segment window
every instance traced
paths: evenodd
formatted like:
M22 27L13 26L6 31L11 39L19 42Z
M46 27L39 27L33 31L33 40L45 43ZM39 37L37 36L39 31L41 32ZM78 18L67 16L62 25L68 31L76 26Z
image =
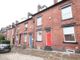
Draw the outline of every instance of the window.
M27 34L24 34L24 42L27 42Z
M25 28L29 27L28 26L27 22L25 25Z
M26 23L25 25L25 29L26 31L28 27L28 23Z
M75 38L74 27L64 27L63 30L65 40L63 41L68 42L75 42Z
M67 19L72 18L72 10L71 6L67 6L67 7L62 8L61 12L62 10L62 19Z
M19 39L17 34L16 37L16 41L20 40Z
M37 41L42 41L42 31L37 31Z
M18 26L16 33L19 34L20 28Z
M56 1L59 2L63 0L61 0Z
M37 26L43 25L42 24L42 17L40 16L38 17L37 18Z
M12 29L12 37L14 34L14 29Z

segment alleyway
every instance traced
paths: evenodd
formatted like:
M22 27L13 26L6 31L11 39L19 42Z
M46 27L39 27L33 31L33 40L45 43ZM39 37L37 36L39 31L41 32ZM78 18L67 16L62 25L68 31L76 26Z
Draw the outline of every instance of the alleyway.
M0 54L0 60L43 60L43 58L33 56L27 55L16 53L7 53L3 54Z

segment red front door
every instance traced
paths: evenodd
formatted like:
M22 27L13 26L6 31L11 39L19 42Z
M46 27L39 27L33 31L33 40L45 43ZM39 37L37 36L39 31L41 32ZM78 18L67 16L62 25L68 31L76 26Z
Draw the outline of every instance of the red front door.
M52 46L51 36L51 32L47 32L47 36L46 45L48 46Z

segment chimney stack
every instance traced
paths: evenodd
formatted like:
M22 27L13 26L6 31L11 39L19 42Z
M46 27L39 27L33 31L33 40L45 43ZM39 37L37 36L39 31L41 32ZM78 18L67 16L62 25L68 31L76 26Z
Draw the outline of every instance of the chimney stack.
M18 24L20 22L16 20L16 22L14 23Z
M31 18L33 14L29 12L28 13L28 18Z
M43 10L47 8L47 6L46 5L40 6L42 5L38 5L38 12Z

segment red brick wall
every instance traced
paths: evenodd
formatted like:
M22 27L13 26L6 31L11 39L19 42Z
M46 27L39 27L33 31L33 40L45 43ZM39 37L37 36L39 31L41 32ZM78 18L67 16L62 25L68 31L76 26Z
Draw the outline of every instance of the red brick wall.
M76 40L78 44L66 44L66 47L69 48L75 49L75 47L79 47L80 49L80 10L79 12L80 8L80 0L71 0L72 2L73 15L73 20L71 20L77 24L73 27L75 27L75 32Z
M16 33L18 30L18 35L20 36L21 33L21 37L19 37L19 39L21 42L20 44L22 44L24 40L24 36L23 38L24 32L24 23L22 23L16 26ZM19 41L18 42L19 45Z
M75 49L75 47L79 47L80 46L80 30L79 29L80 29L80 26L79 25L77 26L77 24L80 24L79 22L80 22L79 18L80 18L79 12L80 13L79 10L80 10L80 7L79 7L80 5L79 2L80 2L80 0L77 0L77 1L73 0L72 1L68 1L60 5L60 6L63 5L64 6L64 4L68 4L70 2L72 3L72 12L73 12L73 18L72 19L69 19L65 21L61 21L61 19L58 19L59 16L61 16L61 14L58 11L60 11L59 8L58 11L56 10L56 11L53 11L57 13L58 12L58 14L55 15L56 17L55 16L56 20L55 20L56 22L54 22L54 29L53 29L54 35L53 36L55 35L56 40L55 40L55 46L59 48ZM62 28L60 28L60 25L64 25L64 24L72 24L72 23L76 23L76 25L74 26L75 27L75 36L76 36L76 41L78 42L78 44L70 44L68 43L68 44L66 44L62 42L64 41L64 37L63 37L64 35L63 34ZM56 27L55 24L56 24ZM56 22L58 22L56 23ZM58 23L58 25L57 24ZM57 15L57 16L56 15ZM58 20L58 21L57 21ZM60 21L59 20L60 20Z
M69 0L59 5L54 6L54 7L49 9L34 16L33 17L31 20L28 20L28 30L25 32L28 33L27 35L28 39L27 37L27 43L28 41L27 46L29 47L29 33L33 33L34 46L35 48L39 47L42 48L46 46L46 34L45 27L51 27L51 33L52 37L51 35L52 47L53 47L61 49L63 48L68 49L75 49L75 47L80 47L80 0ZM70 24L74 23L75 23L74 28L75 26L75 33L77 44L63 43L64 41L63 29L62 25ZM65 5L66 4L68 4L71 3L72 7L73 18L65 20L66 21L62 21L61 12L61 7ZM37 16L42 16L42 41L40 42L35 41L37 40L37 34L36 36L37 28L37 24L35 23L37 23L36 19L37 21ZM19 28L20 30L19 29L19 34L24 33L24 28L25 30L24 25L25 22L24 22L20 24L15 28ZM21 40L23 43L24 39L24 34L22 34L21 36ZM12 33L10 32L9 32L9 35ZM33 22L34 20L34 24ZM32 29L31 27L32 25ZM9 36L7 36L9 37L11 36Z
M29 42L30 37L30 33L32 33L33 40L34 42L34 26L33 19L29 19L31 20L28 20L28 28L26 32L27 32L27 47L29 47L30 43L29 45L30 40Z
M6 32L7 40L10 40L11 44L13 44L13 40L14 34L14 28L10 29L9 28Z
M79 2L80 2L79 0L75 1L73 0L71 1L71 0L64 3L54 7L50 9L35 16L35 21L35 23L37 19L36 18L36 17L40 15L41 16L42 16L43 21L42 21L43 35L43 39L42 40L44 41L40 42L38 42L34 41L36 42L36 46L40 45L40 46L44 47L46 44L46 31L43 29L47 26L50 26L52 28L51 31L52 35L52 39L53 47L55 47L61 49L62 48L75 49L75 47L80 45L80 29L79 31L80 27L80 26L73 26L75 27L75 31L76 41L79 43L77 44L72 44L68 43L68 44L63 43L64 41L63 29L62 29L61 25L67 24L71 24L76 22L76 24L80 24L80 19L79 21L80 16L79 9L80 11L80 7L78 6L80 6ZM62 21L61 16L61 6L65 6L63 5L67 4L71 3L72 3L72 4L73 18L71 19L65 20L67 21ZM35 38L36 36L36 30L37 26L36 28L36 22L35 25ZM51 19L48 18L51 17Z
M24 22L18 25L19 30L19 34L21 34L21 43L23 46L24 42L24 33L27 33L27 38L26 47L29 47L29 36L30 38L29 34L31 33L34 34L33 31L34 31L34 27L33 20L31 19L29 20ZM28 24L27 30L25 30L25 23L29 23ZM33 38L34 40L34 35Z

